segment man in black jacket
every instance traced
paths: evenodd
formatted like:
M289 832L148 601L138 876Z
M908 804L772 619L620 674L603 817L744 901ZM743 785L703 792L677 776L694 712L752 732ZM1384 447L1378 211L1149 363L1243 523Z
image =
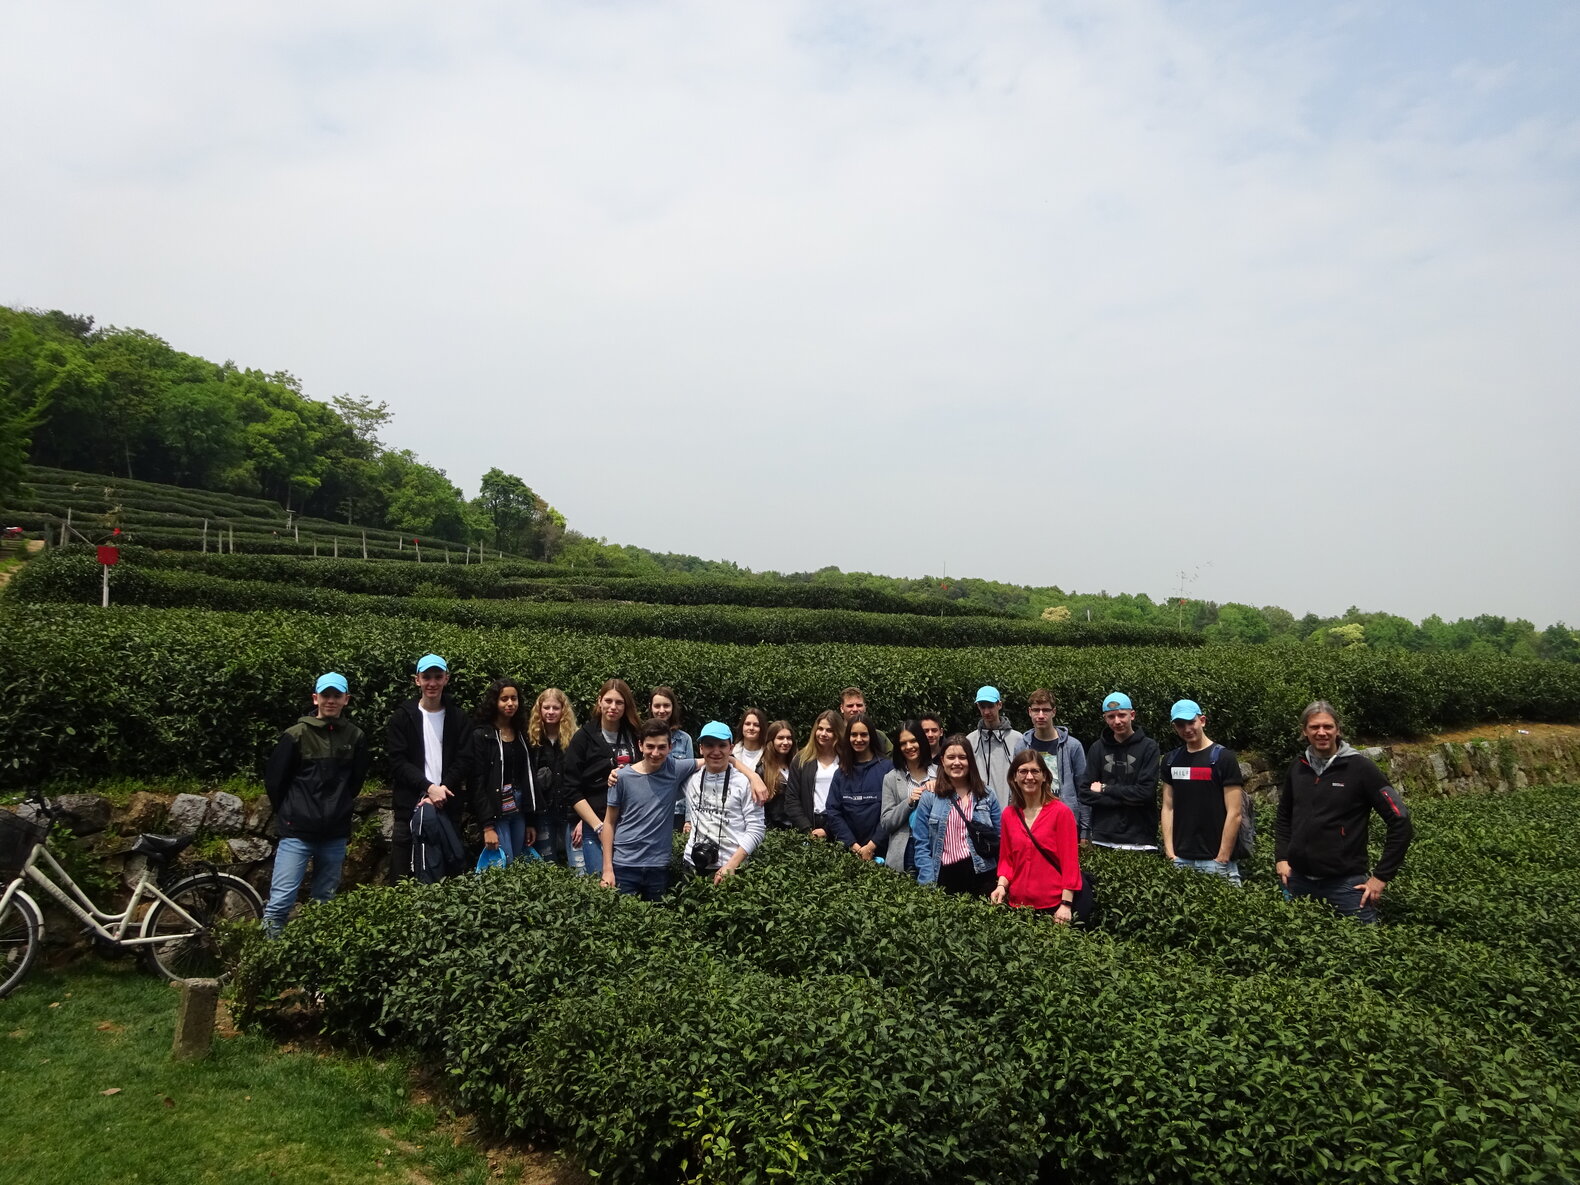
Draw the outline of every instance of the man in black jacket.
M458 834L462 823L463 795L470 774L472 722L445 694L450 675L444 658L429 653L417 661L415 681L421 695L401 706L388 724L387 739L390 761L394 823L391 856L391 876L394 881L414 874L411 819L420 802L427 800ZM438 875L459 871L459 867L446 867Z
M368 771L369 751L365 733L342 714L349 698L347 679L337 672L320 675L313 694L315 713L303 716L282 734L265 767L264 782L279 834L269 899L264 914L264 928L271 936L279 934L296 902L309 862L314 866L309 896L319 902L330 900L337 889L352 828L354 806Z
M1158 798L1160 755L1158 744L1136 725L1132 702L1126 694L1114 691L1103 701L1104 733L1089 747L1085 774L1086 784L1078 790L1078 800L1090 809L1090 840L1095 845L1124 850L1156 851L1159 821Z
M1381 769L1342 740L1337 712L1328 702L1318 700L1307 706L1302 716L1307 750L1289 766L1281 787L1276 818L1276 869L1288 897L1314 897L1325 900L1341 914L1369 924L1377 921L1376 906L1388 883L1401 868L1415 829L1401 798ZM1382 853L1375 869L1368 875L1368 822L1373 810L1385 821L1386 833Z

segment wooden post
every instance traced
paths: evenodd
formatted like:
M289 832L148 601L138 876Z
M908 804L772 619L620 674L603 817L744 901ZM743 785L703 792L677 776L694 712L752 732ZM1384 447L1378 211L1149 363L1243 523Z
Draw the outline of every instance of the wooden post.
M69 540L69 536L72 530L72 508L68 507L66 521L62 531L61 543L63 547Z
M451 561L450 554L450 550L446 544L445 551L445 561L448 565Z
M367 551L366 531L363 529L361 534L362 550L362 557L365 561L368 558Z
M294 541L299 542L299 526L293 526L293 533Z
M420 539L414 538L414 547L416 558L416 562L421 563Z
M206 517L203 522L202 535L202 553L207 554L208 526L208 521Z
M235 554L235 543L234 526L232 525L229 531L230 542L229 543L229 553L233 555Z
M313 541L313 557L317 559L318 553L318 546L316 538Z
M102 588L101 607L106 608L109 606L109 565L101 565L102 575Z
M338 536L332 537L333 554L333 558L338 558Z
M174 1060L196 1060L204 1058L209 1054L212 1042L220 983L215 979L189 979L178 982L181 997L171 1055Z

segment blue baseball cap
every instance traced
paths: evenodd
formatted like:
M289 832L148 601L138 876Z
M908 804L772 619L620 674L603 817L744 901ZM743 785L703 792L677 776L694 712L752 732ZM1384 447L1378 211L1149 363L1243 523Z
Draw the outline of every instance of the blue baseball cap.
M699 742L705 740L716 740L728 743L732 742L732 732L728 725L719 721L713 721L703 726L698 735Z
M429 653L420 658L416 664L416 673L421 674L433 668L448 672L447 662L437 654Z
M1133 710L1132 702L1126 694L1119 692L1112 692L1103 699L1102 712L1118 710Z
M1001 694L995 686L986 685L979 688L975 697L975 703L1001 703Z
M315 694L321 694L328 690L335 690L343 694L348 693L348 682L344 676L336 672L328 672L318 678L315 685Z
M1175 721L1189 721L1205 714L1199 704L1192 700L1183 699L1174 703L1171 709L1171 719Z

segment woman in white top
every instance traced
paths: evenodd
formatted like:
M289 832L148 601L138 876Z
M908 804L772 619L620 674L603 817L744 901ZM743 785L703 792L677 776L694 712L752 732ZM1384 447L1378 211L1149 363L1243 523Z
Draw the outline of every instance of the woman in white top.
M933 788L936 771L927 736L918 720L906 720L893 736L893 769L885 775L882 788L883 802L880 825L889 835L886 863L897 870L914 871L909 844L911 823L919 800L923 793Z
M738 729L740 741L733 746L733 757L751 769L756 770L762 758L765 744L764 732L767 722L766 714L760 708L748 707L743 713Z
M826 805L833 778L838 769L838 745L843 733L844 719L838 711L826 710L817 717L806 743L799 752L791 771L790 792L785 804L787 817L792 826L817 838L827 838Z

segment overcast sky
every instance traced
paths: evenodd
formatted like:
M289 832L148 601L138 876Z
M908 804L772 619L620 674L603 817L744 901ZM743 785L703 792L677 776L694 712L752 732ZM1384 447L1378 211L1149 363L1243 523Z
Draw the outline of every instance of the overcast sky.
M443 468L470 495L491 465L519 474L587 535L764 567L967 575L1090 591L1188 595L1334 613L1351 604L1418 617L1488 612L1580 626L1576 376L1580 371L1580 7L1570 3L1221 4L1104 0L1062 3L511 3L27 4L8 3L0 47L0 303L65 310L156 333L180 350L300 377L310 395L386 399L396 417L386 439Z

